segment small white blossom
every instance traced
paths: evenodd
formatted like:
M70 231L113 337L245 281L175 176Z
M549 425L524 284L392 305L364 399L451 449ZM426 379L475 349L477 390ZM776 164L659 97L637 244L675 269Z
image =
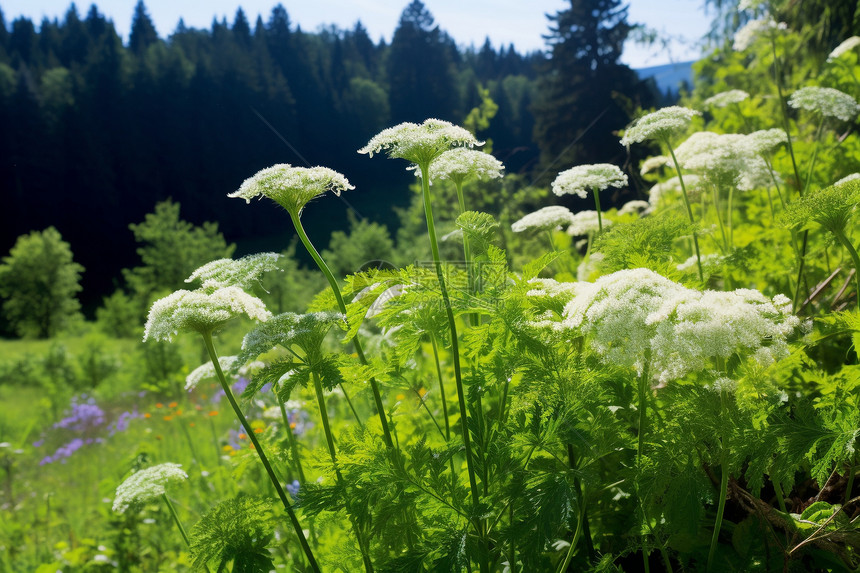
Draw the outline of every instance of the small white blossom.
M587 198L589 190L597 192L610 186L618 188L625 186L628 182L627 176L616 165L608 164L592 164L576 166L567 170L560 172L552 184L552 192L559 196L567 194L575 194L582 198Z
M718 254L712 253L712 254L701 255L701 263L703 268L717 267L722 264L724 257ZM677 270L682 271L697 270L698 266L698 258L694 255L683 262L676 265Z
M793 108L816 112L828 117L835 117L843 121L851 121L857 116L860 106L853 97L837 89L815 86L808 86L795 91L789 99L788 104Z
M860 36L851 36L838 45L828 56L827 61L830 62L839 58L843 55L853 50L860 45Z
M855 180L860 179L860 174L860 173L856 173L856 172L842 178L833 184L838 186L839 185Z
M143 340L171 340L174 335L183 331L192 331L200 333L211 332L238 315L244 314L253 319L264 322L272 316L261 300L233 286L218 289L211 293L196 291L179 290L153 303L146 322Z
M185 390L190 392L198 386L201 381L216 378L216 373L213 363L209 361L198 367L186 376L186 381ZM237 356L221 356L218 360L222 371L232 368L236 361Z
M482 180L500 178L504 169L503 163L491 155L482 151L462 147L458 147L444 152L430 163L429 176L431 181L449 179L460 185L465 180L471 178ZM420 176L420 170L416 169L416 175Z
M342 174L325 167L313 167L309 168L295 167L288 164L278 164L260 171L250 178L245 180L237 191L229 194L228 197L245 199L249 204L251 199L260 196L266 196L281 205L291 214L297 216L309 201L330 191L339 196L342 191L355 189Z
M113 505L113 510L122 514L133 504L145 503L164 494L166 485L171 482L185 481L189 477L181 468L181 464L171 463L165 463L138 471L125 480L116 490L116 495Z
M693 117L702 114L695 110L678 106L667 106L640 118L625 130L624 135L620 141L622 145L629 146L633 143L637 143L653 139L664 139L673 133L685 130L690 124Z
M413 163L428 165L443 153L454 147L474 147L484 144L474 137L468 130L445 121L430 118L426 120L421 124L406 122L386 129L375 136L364 146L357 153L365 153L372 157L374 153L385 151L392 158L401 158Z
M528 214L512 224L512 231L517 233L529 230L551 230L571 225L574 221L574 216L569 209L563 206L554 205L541 208L537 211Z
M599 232L599 221L597 211L591 210L585 210L577 213L573 216L573 220L570 226L567 230L567 234L575 237L589 235ZM613 222L603 217L603 227L610 226Z
M733 42L733 49L736 51L743 51L750 47L757 38L764 32L778 28L782 28L784 25L778 26L771 18L764 19L752 20L748 22L740 29L736 32Z
M237 260L227 258L215 260L196 269L184 282L189 283L195 280L201 280L203 289L216 289L231 286L237 286L241 288L249 288L258 278L262 273L278 269L277 262L280 257L278 253L259 253L261 254L250 255Z
M702 292L687 288L646 269L633 269L620 271L601 277L590 286L581 286L575 297L565 306L562 327L576 331L588 338L592 346L604 362L635 368L641 375L649 365L652 378L662 383L705 369L715 358L724 360L737 353L743 353L765 364L788 354L787 338L799 324L799 319L791 314L791 302L783 295L778 295L771 300L755 290L741 289L731 292L711 291Z
M721 184L737 184L741 176L745 171L763 166L761 158L754 154L752 148L745 135L737 134L719 134L711 132L695 132L686 141L679 145L676 151L676 156L680 165L685 169L699 173L710 181Z
M640 175L644 175L670 163L670 158L666 156L660 155L647 158L642 164L640 171Z
M746 144L749 145L750 152L759 155L764 155L770 152L778 146L787 142L787 137L786 133L783 129L775 128L764 130L759 130L751 133L746 136Z
M749 10L753 10L757 9L760 5L764 4L765 0L741 0L738 6L738 10L741 11Z
M681 193L681 181L677 175L665 181L655 185L649 191L649 203L654 209L658 206L661 200L666 194L677 193ZM684 183L686 187L689 199L692 200L697 196L703 181L700 176L693 174L688 174L684 176Z
M721 92L704 100L703 104L707 107L711 107L724 108L732 104L739 103L749 98L749 93L738 89L735 89Z
M648 211L652 207L648 201L638 200L633 200L624 204L618 211L619 215L635 214L638 215Z

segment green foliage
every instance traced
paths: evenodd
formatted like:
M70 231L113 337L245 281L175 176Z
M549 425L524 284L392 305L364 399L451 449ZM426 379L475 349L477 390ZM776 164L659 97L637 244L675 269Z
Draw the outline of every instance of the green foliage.
M47 338L55 335L68 326L79 316L80 305L75 296L81 289L79 282L83 267L73 261L69 244L64 242L56 228L50 227L43 231L19 237L8 256L3 257L3 262L0 266L0 294L4 299L3 312L10 325L19 336Z
M232 560L234 571L245 573L256 573L270 570L274 565L270 555L266 549L272 538L274 528L275 512L267 500L241 494L235 498L221 502L198 521L190 531L190 543L195 569L202 570L207 563L216 563L219 570Z
M186 279L195 269L212 260L230 257L236 245L228 245L219 231L217 223L205 223L199 227L180 219L180 205L169 200L156 204L154 213L148 214L143 222L129 226L140 246L137 251L143 265L123 271L123 275L138 303L145 306L156 293L184 288Z
M332 233L328 247L321 253L335 276L344 276L362 271L369 267L377 267L381 265L390 265L395 256L394 244L386 227L366 219L359 220L350 214L350 232L336 231Z

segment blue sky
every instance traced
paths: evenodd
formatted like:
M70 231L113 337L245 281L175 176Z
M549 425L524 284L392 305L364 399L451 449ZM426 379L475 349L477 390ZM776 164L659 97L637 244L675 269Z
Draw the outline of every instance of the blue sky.
M520 52L541 49L545 46L541 35L547 33L548 23L545 14L564 9L568 3L564 0L423 0L439 25L449 33L458 44L480 46L488 35L494 45L513 43ZM630 0L629 21L644 24L672 40L668 47L645 48L629 42L625 49L624 61L635 68L696 59L700 52L699 41L707 30L709 20L702 7L704 0ZM325 24L335 24L342 28L351 28L359 18L376 41L381 37L390 40L400 15L408 0L282 0L294 24L300 24L304 30L312 31ZM241 5L252 24L260 13L265 21L277 0L144 0L160 36L167 36L182 16L187 26L208 28L214 15L232 22L237 7ZM26 16L38 22L44 17L61 18L70 4L70 0L0 0L0 6L8 23L18 16ZM113 20L118 31L126 40L136 0L103 0L95 2L101 11ZM85 14L90 4L89 0L84 0L77 3L78 11Z

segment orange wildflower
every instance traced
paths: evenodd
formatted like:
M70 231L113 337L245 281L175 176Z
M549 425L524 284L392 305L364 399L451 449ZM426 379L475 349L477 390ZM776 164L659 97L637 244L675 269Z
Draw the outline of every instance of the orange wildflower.
M220 413L217 411L211 411L207 414L210 416L216 416Z
M163 404L159 402L160 403L156 403L155 407L159 409L163 407Z
M178 405L176 401L174 401L170 403L169 404L168 406L171 408L175 408Z
M151 414L147 412L148 413L144 413L144 417L147 419L151 418Z

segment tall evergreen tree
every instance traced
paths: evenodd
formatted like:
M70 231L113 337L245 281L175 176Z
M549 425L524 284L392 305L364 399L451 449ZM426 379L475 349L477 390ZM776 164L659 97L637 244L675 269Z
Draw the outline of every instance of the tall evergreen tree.
M549 59L545 62L538 84L539 99L534 106L535 124L534 137L541 150L541 165L549 179L557 172L578 163L620 162L624 154L613 132L626 126L631 120L636 104L649 106L650 94L633 71L619 62L624 42L632 28L627 21L627 7L619 0L570 0L570 7L550 17L550 32L546 37L549 47Z
M234 20L232 30L235 40L244 48L248 48L251 43L251 32L249 23L245 14L240 6L237 10Z
M142 55L148 47L158 41L158 35L151 19L148 14L143 0L138 0L134 12L129 39L129 47L135 55Z
M392 121L396 123L404 121L422 121L430 116L455 122L460 119L457 113L457 93L453 66L456 47L450 37L435 25L433 16L420 0L413 0L403 11L393 36L388 58L388 78L390 89L389 97Z

